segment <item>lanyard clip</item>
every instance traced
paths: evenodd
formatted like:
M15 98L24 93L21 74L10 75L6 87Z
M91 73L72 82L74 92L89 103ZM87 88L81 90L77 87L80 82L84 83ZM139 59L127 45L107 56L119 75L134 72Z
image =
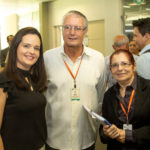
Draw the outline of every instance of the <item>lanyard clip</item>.
M74 88L76 88L76 81L74 79Z

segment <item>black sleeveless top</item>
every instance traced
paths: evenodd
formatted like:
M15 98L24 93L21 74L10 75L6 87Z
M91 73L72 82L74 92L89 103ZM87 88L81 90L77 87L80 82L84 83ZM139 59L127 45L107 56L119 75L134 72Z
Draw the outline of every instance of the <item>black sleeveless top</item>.
M4 149L7 150L37 150L42 147L45 142L47 136L46 125L45 116L45 112L46 100L43 94L38 92L39 91L24 90L18 89L14 83L7 78L4 74L0 73L0 88L4 88L4 92L8 92L8 97L6 101L1 129L1 135L4 145ZM29 73L25 71L21 70L19 70L23 75L24 76L29 75Z

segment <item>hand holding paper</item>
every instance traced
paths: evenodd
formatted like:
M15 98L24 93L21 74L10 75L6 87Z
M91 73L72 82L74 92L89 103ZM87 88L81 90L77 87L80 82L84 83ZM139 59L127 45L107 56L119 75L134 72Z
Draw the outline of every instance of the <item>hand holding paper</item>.
M84 109L93 117L91 118L95 118L99 120L101 124L106 125L112 126L111 125L111 123L108 123L110 122L103 117L94 112L87 107L88 106L83 105Z

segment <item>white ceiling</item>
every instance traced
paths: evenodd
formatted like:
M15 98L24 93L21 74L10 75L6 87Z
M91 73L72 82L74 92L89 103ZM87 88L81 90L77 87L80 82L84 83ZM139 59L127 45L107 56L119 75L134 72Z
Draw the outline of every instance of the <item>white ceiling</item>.
M29 11L32 11L38 9L39 3L41 2L45 2L52 1L54 0L0 0L0 16L6 16L14 13L18 13L17 14Z

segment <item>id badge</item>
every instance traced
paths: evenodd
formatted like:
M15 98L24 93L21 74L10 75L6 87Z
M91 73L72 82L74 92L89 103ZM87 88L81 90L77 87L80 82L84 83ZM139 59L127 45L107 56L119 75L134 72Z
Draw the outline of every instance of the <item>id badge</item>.
M123 129L126 130L132 130L132 124L123 124Z
M71 91L71 99L72 101L76 100L79 101L80 99L80 93L79 88L72 88Z

